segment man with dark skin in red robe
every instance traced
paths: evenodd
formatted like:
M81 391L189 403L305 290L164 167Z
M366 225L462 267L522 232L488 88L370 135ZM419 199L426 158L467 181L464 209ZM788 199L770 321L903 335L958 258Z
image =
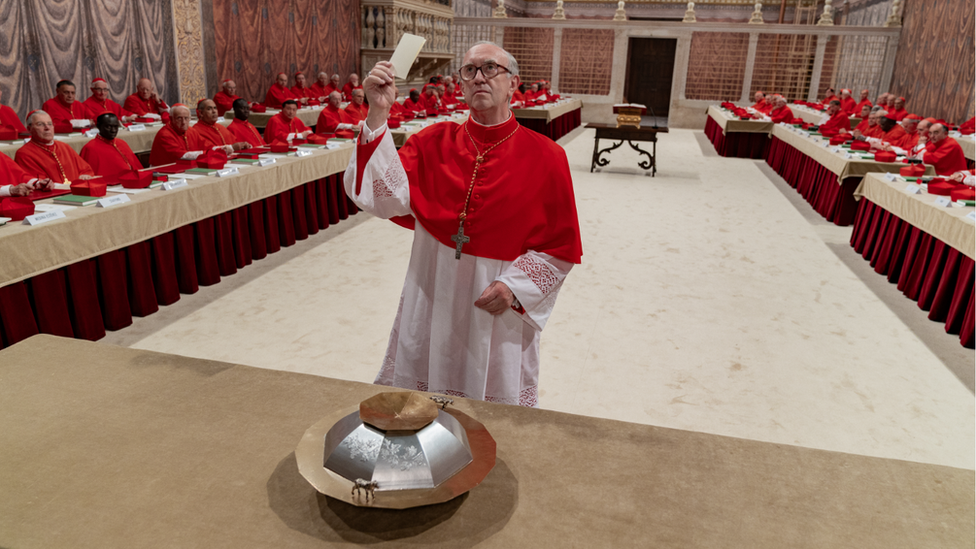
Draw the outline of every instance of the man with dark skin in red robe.
M227 128L233 134L236 141L242 142L246 142L252 147L260 147L265 145L265 141L255 126L248 121L250 111L250 107L247 101L239 98L233 104L234 119Z
M96 175L105 176L111 176L134 170L143 169L142 165L127 143L116 137L121 126L118 118L113 113L104 113L96 118L96 124L99 134L82 148L80 156L91 165Z

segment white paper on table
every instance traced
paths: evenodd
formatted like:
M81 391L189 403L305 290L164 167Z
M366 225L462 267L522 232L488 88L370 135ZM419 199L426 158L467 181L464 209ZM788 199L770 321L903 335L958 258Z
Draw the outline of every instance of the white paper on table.
M67 205L51 204L35 204L35 211L38 212L61 211L68 211L76 208L76 206Z
M126 188L121 185L111 186L106 189L110 192L132 194L137 194L149 191L149 188L140 188L134 189L130 188Z
M425 38L408 33L404 33L389 61L393 66L395 77L402 79L406 79L409 71L426 41Z
M73 128L86 128L91 126L90 120L85 119L71 119L70 122Z

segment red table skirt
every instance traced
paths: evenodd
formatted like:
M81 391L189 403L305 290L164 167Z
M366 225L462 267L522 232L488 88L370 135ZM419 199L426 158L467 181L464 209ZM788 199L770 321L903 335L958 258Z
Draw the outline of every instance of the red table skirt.
M344 194L341 173L305 184L280 194L180 228L151 239L0 288L0 343L5 347L38 333L94 340L102 338L108 330L117 330L132 324L132 316L146 316L157 311L160 305L168 305L180 300L180 293L193 294L202 286L214 285L247 265L324 229L358 212L358 208Z
M725 135L719 124L709 115L706 119L705 134L713 145L720 156L727 157L760 159L764 157L770 140L768 135L764 133L749 133L733 132Z
M837 182L837 175L794 147L773 136L765 156L766 162L810 203L816 211L829 221L839 226L849 226L854 220L857 210L857 204L853 195L862 178L861 176L846 178L840 186Z
M876 272L883 275L908 297L917 302L920 309L929 311L928 319L944 323L947 334L959 334L962 345L974 348L974 261L957 250L906 222L863 197L855 218L851 244L855 251L868 260Z
M518 119L520 125L544 135L555 141L556 141L581 125L581 109L575 109L556 118L548 123L543 119Z

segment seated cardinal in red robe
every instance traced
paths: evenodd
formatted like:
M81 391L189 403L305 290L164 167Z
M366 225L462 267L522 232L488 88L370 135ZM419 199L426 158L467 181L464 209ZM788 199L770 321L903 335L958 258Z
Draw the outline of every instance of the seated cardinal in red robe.
M220 148L229 154L249 147L246 142L237 142L233 134L226 127L216 122L220 119L215 102L205 98L197 104L197 123L188 129L187 133L191 135L190 139L195 139L204 150L208 149Z
M20 120L16 113L8 106L0 104L0 130L6 129L4 130L20 133L25 133L27 132L26 128ZM0 100L2 100L2 88L0 88Z
M938 175L943 176L951 175L957 172L967 170L967 162L963 150L955 139L948 137L947 129L941 124L933 124L928 132L929 140L926 148L915 156L922 160L924 164L932 165Z
M968 120L959 126L959 132L964 135L971 135L976 133L976 116Z
M893 119L900 122L906 116L909 114L905 108L905 97L898 97L894 99L894 109L889 111L888 116Z
M96 124L99 134L82 148L80 155L92 168L95 174L102 176L113 176L127 171L142 169L142 165L127 143L116 137L121 125L117 116L111 113L104 113L96 118Z
M60 141L54 140L54 127L50 116L41 110L32 112L28 117L28 127L31 137L29 142L17 150L15 157L16 162L29 175L40 178L49 179L57 183L70 183L76 181L89 179L95 174L90 165L84 160L68 145Z
M851 90L842 88L840 102L842 111L849 117L859 112L856 101L851 97Z
M169 116L170 107L165 103L155 91L153 83L147 78L141 78L137 84L137 92L127 97L123 105L124 109L141 117L153 118L165 122L169 120Z
M282 108L282 111L269 119L265 129L264 138L267 143L273 143L277 141L285 142L295 138L304 139L313 133L296 115L298 108L296 100L286 100Z
M264 104L268 108L280 109L286 100L294 100L298 101L298 99L287 86L288 79L286 73L279 73L274 84L268 90Z
M860 93L860 100L855 106L853 113L860 113L864 106L871 107L873 106L871 102L868 98L869 90L863 89Z
M312 88L307 86L306 85L307 80L305 75L300 70L294 74L295 84L291 89L292 94L298 99L313 99L318 100L318 96Z
M266 144L260 133L255 126L248 121L250 111L250 107L247 101L240 98L234 101L233 106L234 118L227 128L234 137L234 141L239 142L247 142L250 147L260 147Z
M342 90L343 98L347 101L352 101L352 91L358 88L362 88L361 83L360 85L358 74L353 73L349 75L347 83L343 86Z
M31 175L6 155L0 152L0 197L21 196L27 196L34 190L40 190L47 191L53 189L53 182L47 177L40 179L38 177Z
M880 131L877 135L868 137L867 141L876 149L884 149L885 144L904 149L907 148L910 138L902 127L896 121L884 114L878 120L878 124Z
M337 91L330 84L329 75L325 72L319 72L317 79L311 86L311 90L315 99L319 100L321 103L325 104L328 100L328 95L333 91ZM336 74L336 80L338 80L338 76Z
M833 88L828 88L826 91L826 95L824 99L820 103L823 105L829 105L830 101L837 100L839 101L839 98L837 97Z
M347 118L349 123L356 124L364 120L368 114L368 106L364 105L365 95L362 88L357 88L352 91L352 101L343 111Z
M83 120L85 121L89 120L88 112L83 103L75 100L76 89L73 82L67 80L63 80L57 83L57 95L44 103L42 108L51 118L54 124L61 125L66 124L71 126L73 120L79 121Z
M773 103L775 106L771 111L770 109L768 116L772 122L777 123L783 122L790 123L795 118L792 111L787 105L786 99L781 96L776 96Z
M819 125L821 133L826 132L847 133L851 131L850 120L846 112L842 110L840 101L835 100L830 102L827 112L824 117L828 119Z
M204 153L203 147L197 140L196 136L188 132L190 125L190 113L189 108L182 104L176 104L171 108L171 121L161 128L154 139L150 154L150 165L157 166L174 163L178 160L194 160Z
M341 100L340 92L332 92L328 97L328 102L325 108L320 112L316 126L316 134L326 137L333 135L337 137L352 138L354 135L352 130L359 124L351 123L344 119L343 112L339 107Z
M426 107L420 94L420 93L416 88L412 88L409 92L408 96L404 101L403 106L404 110L413 113L415 113L426 110Z
M227 79L222 82L222 89L215 94L213 100L217 108L218 115L223 117L226 112L233 110L233 104L239 97L236 93L236 84L233 80Z
M124 109L120 105L109 98L109 88L107 82L101 78L97 78L92 81L90 89L93 94L82 104L86 107L87 117L91 120L96 120L98 116L106 112L113 113L121 122L132 122L136 117L136 115Z
M442 102L445 107L451 107L457 105L459 102L455 95L454 84L449 82L446 86L445 92L441 99Z
M754 99L755 103L750 107L756 110L762 112L762 109L766 106L766 102L765 95L762 91L757 91L754 95Z

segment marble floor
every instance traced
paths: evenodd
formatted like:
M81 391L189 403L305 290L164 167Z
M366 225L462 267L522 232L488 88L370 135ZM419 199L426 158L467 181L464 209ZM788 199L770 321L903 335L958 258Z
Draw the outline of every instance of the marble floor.
M611 153L611 164L598 173L589 173L593 133L580 128L562 140L573 172L584 247L583 263L570 273L542 339L540 407L572 413L806 447L974 469L974 355L872 270L847 244L851 229L829 225L761 161L719 158L700 131L673 130L658 142L659 171L653 179L636 168L637 154L624 147ZM410 252L411 232L361 213L164 309L106 337L106 343L270 368L369 382L379 370Z

